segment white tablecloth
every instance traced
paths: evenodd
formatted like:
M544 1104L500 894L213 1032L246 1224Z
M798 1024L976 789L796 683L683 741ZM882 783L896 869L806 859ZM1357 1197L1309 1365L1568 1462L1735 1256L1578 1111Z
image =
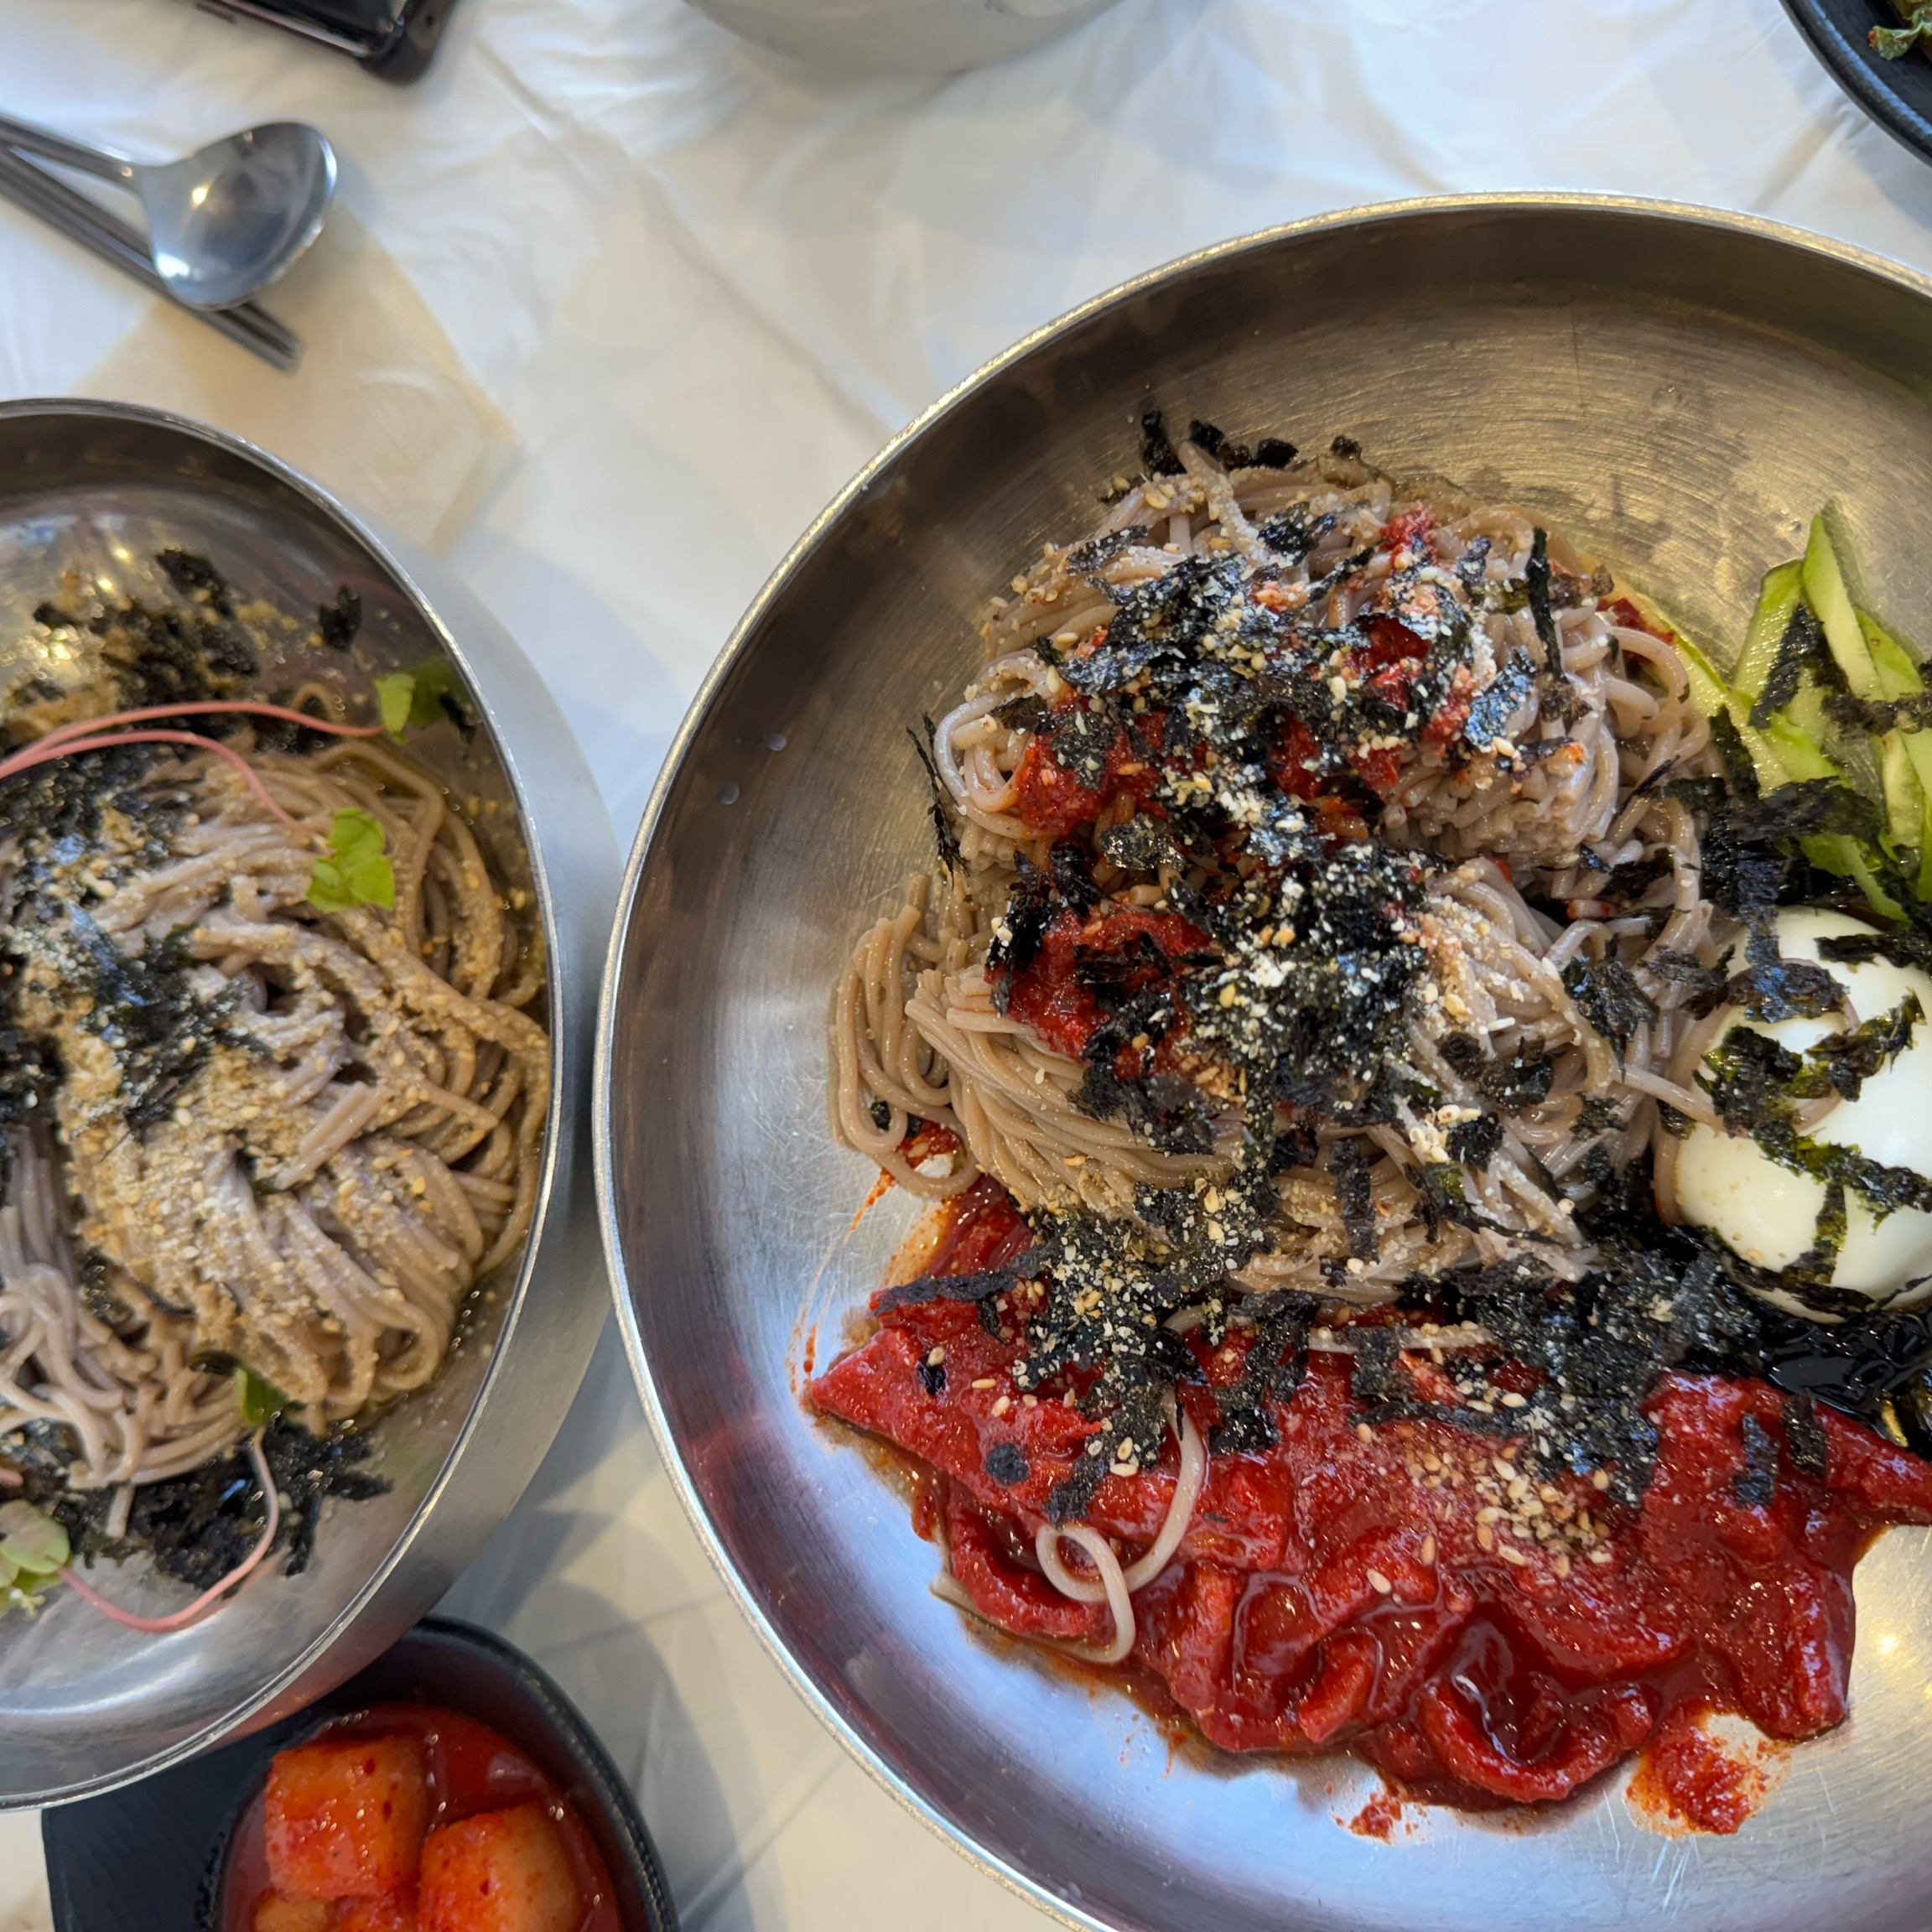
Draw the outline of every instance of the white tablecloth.
M1130 0L1071 39L1011 65L948 81L846 81L755 55L673 0L462 0L430 77L401 91L265 30L219 23L181 0L0 0L0 108L159 156L257 119L311 119L340 147L345 202L400 262L520 439L520 452L449 553L537 659L581 737L626 842L684 704L740 609L800 528L889 433L993 351L1083 297L1202 242L1365 200L1443 191L1533 187L1624 191L1748 208L1851 239L1932 271L1932 175L1845 101L1772 0ZM873 1786L797 1700L724 1597L661 1469L610 1332L555 1448L530 1493L447 1606L502 1629L556 1673L632 1777L693 1932L792 1928L986 1932L1046 1923L932 1837ZM146 297L0 205L0 394L54 394L77 383L129 329ZM45 1923L29 1824L0 1819L0 1932Z

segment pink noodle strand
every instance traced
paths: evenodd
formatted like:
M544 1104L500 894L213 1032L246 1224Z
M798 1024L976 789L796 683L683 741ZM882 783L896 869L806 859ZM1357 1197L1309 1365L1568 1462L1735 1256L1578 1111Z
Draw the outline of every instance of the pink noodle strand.
M267 1515L263 1533L252 1552L236 1569L181 1610L165 1616L148 1618L124 1610L109 1602L85 1581L70 1564L58 1573L80 1596L117 1623L147 1633L167 1633L189 1627L213 1608L226 1592L242 1582L267 1556L279 1528L280 1516L279 1498L262 1447L260 1432L249 1438L248 1452L267 1502Z
M55 727L33 742L38 747L84 735L95 735L112 727L152 721L158 719L226 714L246 714L288 721L326 734L346 738L380 736L385 728L380 724L354 727L317 718L301 711L267 703L248 700L210 700L150 707L113 713Z
M291 816L272 798L255 771L240 754L219 741L188 732L161 730L134 730L101 737L70 738L52 744L44 737L0 762L0 780L73 753L111 748L122 744L151 742L189 745L216 754L232 766L269 812L303 840L319 845L324 843L318 835Z

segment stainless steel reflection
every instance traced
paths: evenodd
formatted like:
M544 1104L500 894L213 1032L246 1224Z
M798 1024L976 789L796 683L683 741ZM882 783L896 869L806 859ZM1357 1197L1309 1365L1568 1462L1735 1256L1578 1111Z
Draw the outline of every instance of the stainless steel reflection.
M1530 505L1728 649L1763 569L1795 551L1818 500L1836 498L1875 605L1921 636L1932 630L1932 286L1872 257L1746 218L1624 201L1508 197L1343 214L1206 252L1110 294L1018 346L933 407L847 490L779 569L742 623L691 713L639 834L607 971L598 1071L600 1206L635 1370L675 1479L728 1584L792 1680L889 1789L995 1873L1073 1923L1185 1932L1397 1929L1922 1927L1932 1919L1932 1849L1914 1810L1932 1658L1924 1534L1890 1535L1858 1573L1863 1625L1849 1723L1795 1753L1786 1781L1737 1838L1665 1839L1636 1824L1614 1779L1553 1816L1491 1822L1436 1810L1389 1845L1341 1829L1374 1783L1344 1762L1239 1761L1170 1743L1135 1707L976 1629L927 1591L936 1558L873 1463L802 1407L807 1362L830 1357L909 1219L891 1199L847 1233L872 1175L829 1140L825 1094L829 988L857 933L930 854L925 786L905 728L958 687L979 656L973 619L989 590L1096 517L1095 486L1138 464L1136 422L1145 407L1314 444L1345 432L1396 470L1440 472Z
M336 185L337 164L330 144L316 129L299 122L268 123L222 138L170 164L143 164L23 122L0 116L0 140L19 152L79 169L136 195L146 212L150 262L169 296L192 309L222 309L247 300L285 273L319 235Z
M1105 12L1116 0L691 0L692 5L753 43L813 63L857 73L948 72L980 65L1018 55Z
M569 728L531 665L507 634L431 560L372 532L313 486L245 444L162 413L89 402L0 403L0 688L32 668L39 651L31 612L69 566L138 589L160 548L179 544L211 557L242 591L299 616L349 582L361 592L366 620L354 662L372 674L444 653L455 663L485 724L467 744L448 726L423 738L425 760L451 790L506 808L478 823L511 880L532 893L548 947L548 1015L556 1044L549 1130L536 1218L522 1259L483 1285L444 1373L376 1428L376 1467L393 1487L377 1501L329 1507L309 1571L255 1582L208 1622L167 1637L143 1636L111 1624L59 1593L36 1618L0 1617L0 1805L38 1803L101 1789L293 1710L364 1667L438 1599L516 1501L562 1420L601 1323L605 1305L585 1150L595 978L617 873L607 817Z

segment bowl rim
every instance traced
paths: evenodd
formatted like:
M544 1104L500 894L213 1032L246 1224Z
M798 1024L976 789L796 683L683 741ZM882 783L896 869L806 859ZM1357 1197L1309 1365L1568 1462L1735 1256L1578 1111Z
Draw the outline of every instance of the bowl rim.
M1932 301L1932 277L1872 250L1762 216L1662 199L1606 194L1506 190L1411 197L1358 205L1244 233L1185 253L1107 288L1036 328L966 375L911 418L842 488L774 566L708 669L663 759L626 860L599 995L592 1085L592 1150L598 1219L616 1318L640 1398L674 1491L727 1593L790 1685L875 1784L987 1876L1075 1932L1114 1932L1112 1928L992 1852L904 1780L857 1731L791 1653L725 1552L673 1434L639 1327L618 1224L610 1087L618 985L643 879L687 757L751 641L799 569L902 452L984 386L1045 345L1100 315L1211 265L1304 238L1429 216L1472 213L1560 213L1662 220L1775 244L1825 257Z
M502 1322L470 1404L431 1483L383 1557L321 1633L245 1699L163 1750L118 1770L100 1774L41 1796L0 1800L0 1811L95 1796L177 1764L237 1732L307 1675L358 1620L397 1570L449 1489L456 1467L475 1437L527 1302L543 1234L559 1209L555 1183L571 1130L564 1106L564 1055L551 1052L549 1107L534 1209ZM516 807L540 930L545 937L545 997L553 1015L565 1006L562 953L553 937L564 930L551 874L537 834L524 780L496 725L496 714L473 665L410 569L381 533L325 488L252 442L175 412L132 402L78 397L27 397L0 400L0 423L44 415L132 423L164 429L239 459L306 501L366 551L414 610L444 653L455 663L490 731L492 745Z

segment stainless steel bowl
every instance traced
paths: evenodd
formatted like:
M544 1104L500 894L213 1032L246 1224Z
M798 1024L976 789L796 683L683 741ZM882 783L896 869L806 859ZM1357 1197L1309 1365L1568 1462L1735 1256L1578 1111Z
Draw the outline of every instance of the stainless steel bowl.
M1116 0L690 0L698 9L753 43L814 64L865 74L957 71L1012 57L1056 38L1107 10Z
M254 1582L216 1615L185 1632L155 1638L117 1628L60 1592L36 1618L0 1617L0 1805L36 1804L102 1789L293 1711L368 1665L441 1596L514 1504L566 1412L603 1318L603 1281L593 1230L586 1138L595 974L617 871L607 817L570 730L528 661L501 628L429 559L370 530L314 486L249 445L174 417L120 405L60 401L0 403L0 687L34 662L32 610L70 565L138 591L152 582L153 553L172 543L207 554L238 589L295 615L310 611L345 579L361 588L366 616L356 662L374 673L448 654L486 723L469 745L446 726L423 736L425 760L451 789L498 800L504 833L493 855L532 895L548 948L548 1020L556 1046L544 1165L533 1228L522 1259L480 1286L470 1323L438 1380L378 1425L372 1467L393 1486L377 1501L329 1506L308 1571Z
M1875 603L1910 631L1932 634L1932 284L1857 252L1744 217L1618 200L1510 196L1345 213L1206 251L1103 298L1005 354L931 409L850 486L775 573L722 656L688 719L639 834L606 975L597 1075L599 1195L621 1312L640 1387L688 1509L739 1602L797 1685L882 1784L993 1872L1073 1923L1187 1932L1382 1929L1922 1927L1932 1920L1932 1843L1919 1826L1916 1784L1932 1672L1932 1600L1924 1533L1891 1535L1858 1572L1864 1624L1848 1724L1794 1754L1787 1780L1736 1839L1665 1840L1636 1825L1614 1780L1553 1815L1487 1820L1436 1810L1389 1845L1339 1829L1375 1782L1343 1761L1240 1760L1171 1742L1130 1704L974 1627L927 1591L936 1555L912 1535L906 1501L849 1437L814 1422L800 1400L808 1361L828 1359L909 1221L902 1200L846 1228L873 1176L831 1141L825 1097L829 990L856 935L930 855L925 787L905 728L960 686L979 655L972 619L990 589L1096 517L1095 486L1136 464L1136 419L1148 405L1314 444L1346 432L1393 469L1436 471L1531 504L1710 636L1734 649L1759 573L1797 549L1809 512L1836 497Z

